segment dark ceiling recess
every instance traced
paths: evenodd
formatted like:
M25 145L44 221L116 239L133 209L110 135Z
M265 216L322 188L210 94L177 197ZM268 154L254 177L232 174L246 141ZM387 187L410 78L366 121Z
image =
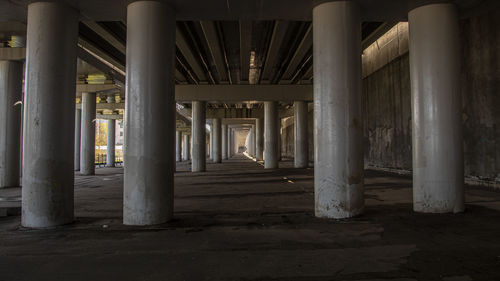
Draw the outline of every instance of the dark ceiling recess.
M246 22L232 21L183 21L177 23L177 36L175 81L179 84L237 84L241 83L260 84L304 84L312 83L312 30L311 22L303 21L250 21ZM126 60L125 55L113 45L102 37L88 25L80 24L80 38L107 56L124 65ZM121 22L99 22L96 24L125 47L126 43L126 25ZM364 22L362 26L362 39L367 38L381 26L383 22Z
M80 38L91 44L98 49L104 53L108 55L123 65L125 65L126 58L125 54L120 51L99 35L86 25L80 22L79 27L79 34Z

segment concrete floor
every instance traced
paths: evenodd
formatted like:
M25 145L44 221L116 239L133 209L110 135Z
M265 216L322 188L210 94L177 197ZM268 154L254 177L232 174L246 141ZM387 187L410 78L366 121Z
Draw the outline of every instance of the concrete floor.
M240 155L222 164L208 164L208 172L191 174L188 163L180 163L176 174L175 205L175 220L166 224L149 227L129 227L121 225L123 169L119 168L101 168L94 177L76 176L75 201L76 223L51 230L28 230L19 227L20 216L0 217L0 280L272 280L441 280L445 281L478 280L500 280L500 193L479 188L467 188L467 213L453 215L430 215L413 213L411 203L411 178L371 171L366 171L366 214L358 218L342 221L318 219L313 216L313 169L291 169L292 162L281 162L281 170L269 171ZM19 189L0 190L0 196L17 196Z

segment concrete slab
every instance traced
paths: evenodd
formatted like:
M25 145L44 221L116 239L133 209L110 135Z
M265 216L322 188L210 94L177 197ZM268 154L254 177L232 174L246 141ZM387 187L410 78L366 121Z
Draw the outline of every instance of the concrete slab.
M411 196L411 178L366 170L366 215L346 220L327 220L315 218L313 214L313 169L294 169L292 161L280 162L280 170L270 171L240 155L220 164L207 163L207 172L189 173L189 162L177 163L174 221L149 227L130 227L122 225L122 200L123 170L119 168L96 169L96 176L87 177L76 175L75 180L75 222L68 226L45 230L32 230L20 228L20 216L0 217L0 280L347 280L470 280L500 280L500 246L498 239L500 232L500 192L471 188L467 190L467 211L462 214L429 215L412 213ZM19 191L9 190L10 195ZM1 198L6 191L0 190Z

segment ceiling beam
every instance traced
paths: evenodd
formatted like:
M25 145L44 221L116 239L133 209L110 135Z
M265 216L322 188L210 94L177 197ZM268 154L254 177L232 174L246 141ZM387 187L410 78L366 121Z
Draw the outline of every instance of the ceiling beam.
M204 101L211 102L241 102L264 101L313 101L313 85L176 85L176 102Z
M249 84L250 57L252 38L252 21L239 21L240 41L240 82L243 84Z

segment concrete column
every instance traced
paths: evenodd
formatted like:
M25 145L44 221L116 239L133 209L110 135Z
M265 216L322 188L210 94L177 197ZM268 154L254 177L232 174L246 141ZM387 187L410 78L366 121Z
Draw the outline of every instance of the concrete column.
M127 5L127 68L125 120L125 145L124 196L123 223L127 225L150 225L163 223L171 219L173 215L173 200L175 161L174 155L175 143L175 96L174 79L175 41L176 27L174 10L167 5L158 1L138 1Z
M221 145L222 151L222 160L227 160L228 158L228 150L227 146L228 142L228 136L227 131L228 133L227 125L223 124L221 127L222 132L221 133L222 141Z
M213 160L213 134L214 136L213 132L214 128L213 126L214 125L210 126L210 130L211 128L209 135L209 145L208 147L209 151L208 155L210 160Z
M410 65L413 123L412 127L413 161L413 194L414 210L418 212L437 213L460 212L464 211L464 171L461 105L460 82L460 50L458 16L456 7L451 4L435 4L419 7L409 12L410 42Z
M106 166L109 167L114 167L115 165L115 124L116 124L114 119L109 119L111 120L107 120L107 162Z
M315 162L314 177L315 199L315 213L316 217L335 218L347 218L362 214L364 207L364 189L363 140L361 106L361 23L359 7L354 1L339 1L320 4L313 9L313 50L315 79L314 84L314 106Z
M264 160L263 154L264 150L264 120L263 118L259 118L257 119L256 120L256 161L260 161Z
M307 102L303 101L296 101L294 104L294 138L295 142L294 151L294 163L296 168L307 168L309 163L309 157L308 134L308 107Z
M9 187L15 187L20 186L21 139L21 104L15 103L22 100L23 62L7 61L0 61L0 188Z
M255 125L252 125L249 131L248 138L248 153L251 157L255 157Z
M268 101L264 103L265 116L264 120L265 126L264 149L264 165L266 169L274 169L278 168L279 164L279 133L278 110L278 106L277 102L272 102Z
M192 101L192 136L193 140L192 155L192 172L202 172L206 170L206 110L206 102L202 101Z
M181 153L182 155L182 132L180 131L176 131L176 162L181 162L182 160Z
M213 139L213 150L212 148L213 156L213 161L216 163L221 163L222 161L222 136L221 119L219 118L215 118L217 119L213 119L213 124L212 128L213 136L212 141Z
M82 110L80 109L76 109L75 116L75 137L74 156L75 154L74 163L74 170L79 172L80 168L80 164L81 158L80 159L81 145L81 127L82 117L81 119L82 114Z
M27 24L26 75L24 109L22 203L22 225L26 227L42 228L65 224L72 222L74 217L74 164L75 94L78 28L79 12L60 2L36 2L28 5Z
M191 149L190 140L190 135L186 134L183 137L183 160L188 161L189 161L191 157L190 154Z
M227 146L228 150L227 152L228 158L229 160L232 156L232 130L228 125L228 130L227 137L228 135Z
M80 170L80 174L85 175L95 175L95 145L96 103L96 93L82 93L82 126L81 135Z

